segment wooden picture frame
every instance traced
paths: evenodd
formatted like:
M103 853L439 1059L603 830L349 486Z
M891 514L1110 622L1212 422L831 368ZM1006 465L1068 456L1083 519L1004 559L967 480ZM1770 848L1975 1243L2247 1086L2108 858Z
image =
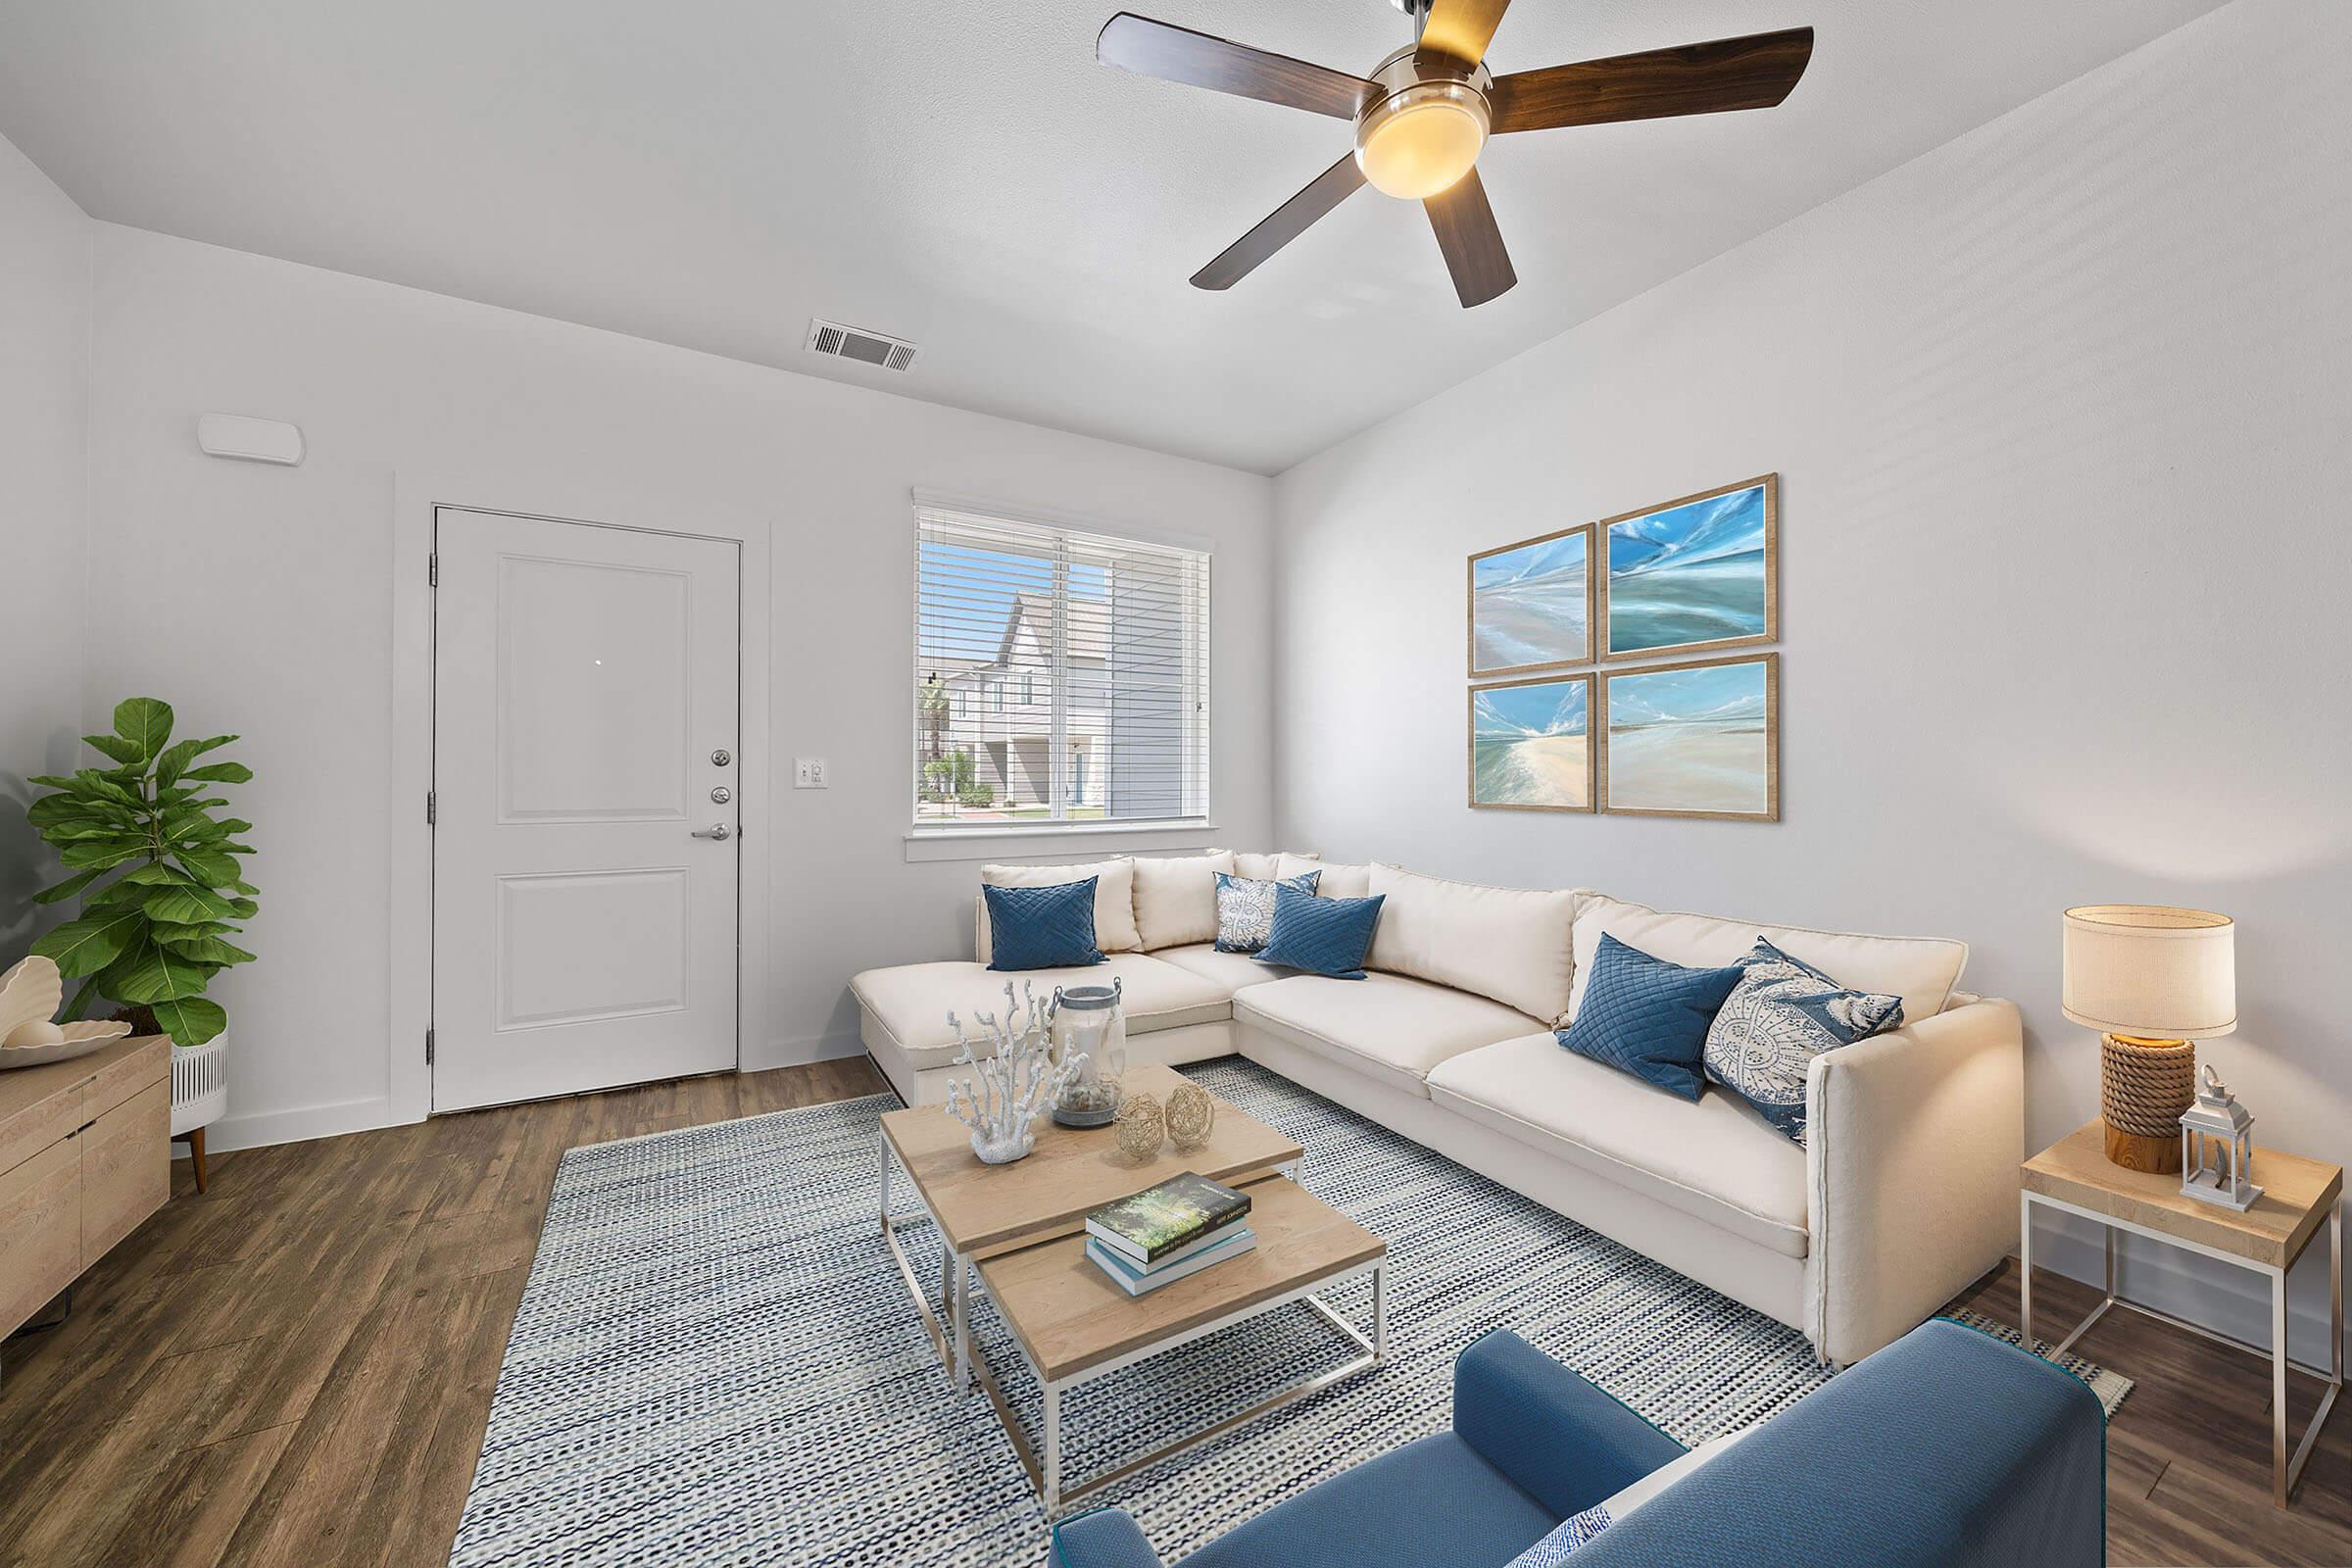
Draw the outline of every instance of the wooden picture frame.
M1598 570L1590 573L1595 580L1599 603L1590 621L1598 662L1677 659L1690 654L1764 645L1778 641L1778 475L1776 471L1596 521L1591 551L1598 555ZM1635 523L1725 497L1741 496L1750 491L1761 492L1761 628L1750 632L1675 641L1633 641L1621 649L1616 621L1622 598L1630 603L1633 596L1618 588L1619 580L1637 575L1616 569L1613 543ZM1668 620L1702 620L1712 613L1727 619L1746 619L1745 606L1650 606L1650 613ZM1664 574L1643 573L1644 581L1668 582Z
M1468 806L1474 809L1488 809L1591 813L1596 808L1599 777L1595 761L1599 743L1595 712L1596 674L1589 672L1554 674L1473 686L1468 689L1466 724L1466 781ZM1543 687L1581 688L1584 729L1581 780L1582 805L1561 801L1482 799L1480 744L1481 697L1505 692L1517 692ZM1497 778L1507 772L1525 775L1557 763L1556 755L1537 755L1514 768L1507 759L1490 757L1489 793L1494 793ZM1544 734L1531 729L1524 732L1520 745L1565 739L1572 731ZM1541 753L1554 753L1556 748L1544 747Z
M1595 524L1584 523L1469 555L1466 569L1466 668L1469 678L1478 680L1593 663L1597 645L1596 583L1599 574L1595 558L1596 541ZM1480 659L1479 571L1481 563L1557 543L1575 536L1583 536L1583 648L1575 656L1481 665Z
M1593 797L1598 809L1615 814L1769 822L1781 820L1780 762L1780 653L1772 652L1599 670L1592 729L1597 736L1597 779ZM1637 761L1637 747L1629 740L1620 742L1615 715L1622 707L1630 710L1637 694L1619 684L1668 674L1747 666L1760 668L1763 804L1760 809L1712 808L1688 803L1701 793L1698 780L1690 780L1680 791L1685 804L1642 805L1619 803L1613 792L1639 773L1642 783L1626 787L1638 790L1645 787L1656 797L1673 803L1679 782L1665 776L1672 770L1690 771L1690 759L1659 755ZM1725 744L1738 734L1711 720L1715 750L1737 753L1738 747ZM1639 749L1663 753L1669 749L1665 721L1657 746ZM1696 683L1676 683L1694 693Z

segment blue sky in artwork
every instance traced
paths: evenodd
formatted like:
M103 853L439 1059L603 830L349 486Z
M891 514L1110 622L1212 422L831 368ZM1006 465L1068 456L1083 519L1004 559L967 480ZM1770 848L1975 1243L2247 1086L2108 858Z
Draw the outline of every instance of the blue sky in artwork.
M1607 693L1608 719L1611 729L1673 722L1761 721L1766 715L1765 663L1758 662L1667 670L1610 677Z
M1761 483L1733 493L1657 512L1610 525L1608 551L1611 573L1618 576L1641 574L1763 551L1765 531L1765 487Z
M1473 587L1483 590L1510 584L1531 582L1582 569L1586 556L1587 534L1575 531L1561 537L1480 559L1474 564Z
M1588 684L1583 678L1571 681L1487 689L1474 694L1475 733L1481 737L1524 738L1534 736L1586 734L1588 726Z

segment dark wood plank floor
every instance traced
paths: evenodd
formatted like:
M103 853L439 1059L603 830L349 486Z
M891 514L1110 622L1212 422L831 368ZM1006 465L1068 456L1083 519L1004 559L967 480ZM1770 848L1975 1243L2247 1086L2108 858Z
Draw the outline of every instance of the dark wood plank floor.
M185 1162L174 1167L174 1200L84 1278L62 1327L10 1342L0 1353L0 1562L11 1568L443 1565L484 1432L492 1389L561 1152L571 1146L879 1091L871 1066L858 1059L749 1076L710 1078L435 1119L422 1125L218 1156L209 1194L194 1195ZM2115 1564L2352 1564L2352 1425L2330 1430L2289 1513L2270 1507L2267 1375L2256 1357L2120 1312L2087 1337L2082 1349L2140 1383L2110 1430L2110 1553ZM1955 1302L2015 1322L2014 1264ZM2052 1277L2036 1281L2043 1308L2065 1322L2096 1298L2086 1288ZM2298 1379L2292 1416L2300 1423L2316 1396Z

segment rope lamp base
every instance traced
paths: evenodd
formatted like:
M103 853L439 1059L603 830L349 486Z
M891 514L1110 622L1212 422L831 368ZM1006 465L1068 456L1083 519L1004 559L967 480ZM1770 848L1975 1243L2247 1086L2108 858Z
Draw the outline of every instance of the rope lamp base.
M2109 1034L2102 1037L2101 1103L2106 1157L2129 1170L2176 1174L2181 1169L2180 1117L2194 1100L2195 1053L2189 1041L2152 1041Z

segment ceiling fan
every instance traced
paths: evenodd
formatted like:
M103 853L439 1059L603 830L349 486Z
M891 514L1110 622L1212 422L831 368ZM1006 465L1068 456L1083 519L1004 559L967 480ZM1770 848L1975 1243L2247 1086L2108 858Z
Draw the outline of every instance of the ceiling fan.
M1361 77L1127 13L1111 17L1097 40L1099 61L1128 71L1353 122L1355 147L1193 276L1196 287L1228 289L1367 182L1388 195L1423 202L1463 307L1480 305L1514 287L1516 277L1475 164L1490 134L1778 106L1800 79L1812 51L1813 30L1805 27L1647 51L1494 76L1483 58L1509 0L1391 0L1413 19L1418 36Z

